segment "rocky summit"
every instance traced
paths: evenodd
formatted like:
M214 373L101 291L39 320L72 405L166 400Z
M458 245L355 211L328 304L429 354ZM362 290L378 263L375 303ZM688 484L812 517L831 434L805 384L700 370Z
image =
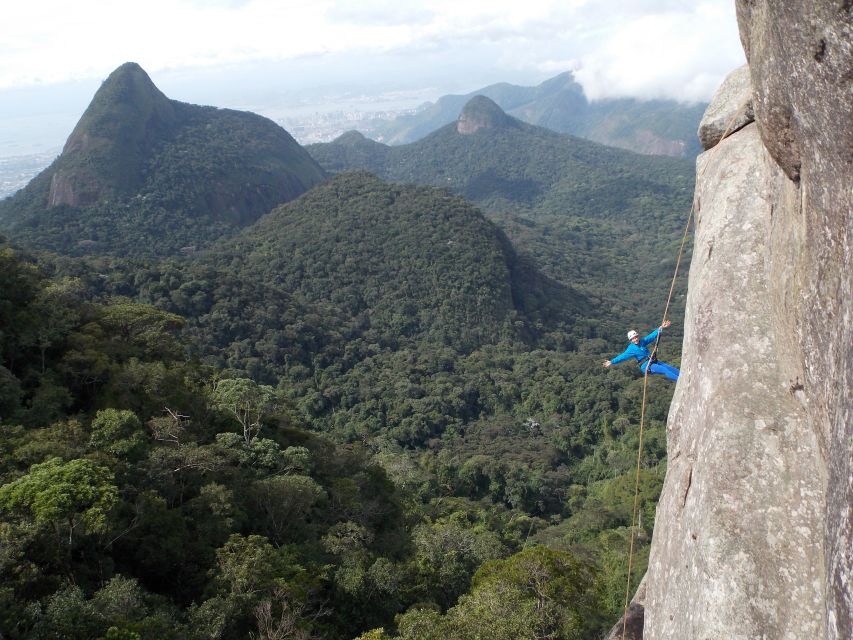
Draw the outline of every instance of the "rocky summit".
M94 253L125 254L172 254L207 244L251 223L277 205L293 199L324 179L324 172L285 130L266 118L251 113L183 103L166 97L138 64L129 62L116 69L103 83L69 137L61 155L25 188L0 204L0 227L22 244L69 254Z
M126 193L138 188L142 183L145 158L160 140L173 133L178 123L179 117L173 104L154 84L144 70L136 63L128 62L116 69L102 85L66 142L61 158L51 179L48 206L65 204L75 207L90 205L108 194Z
M514 120L508 116L493 100L483 96L475 96L465 106L461 112L457 121L456 129L459 134L470 135L481 129L494 129L514 126Z

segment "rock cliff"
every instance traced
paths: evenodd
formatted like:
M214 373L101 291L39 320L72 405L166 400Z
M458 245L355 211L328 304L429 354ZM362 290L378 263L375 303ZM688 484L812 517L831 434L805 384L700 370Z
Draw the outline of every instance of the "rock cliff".
M458 119L456 128L458 133L464 135L470 135L481 129L494 129L514 126L513 120L493 101L487 97L478 95L471 99L462 110Z
M707 151L697 161L696 228L685 325L682 370L668 420L669 467L658 509L645 589L643 639L853 639L853 472L853 114L853 2L737 0L739 27L749 67L730 76L709 108L699 132Z
M120 66L105 80L68 139L51 180L48 207L64 204L75 207L88 206L108 195L136 190L141 186L146 157L164 135L170 135L177 125L178 119L174 105L153 83L148 75L138 64L130 62Z

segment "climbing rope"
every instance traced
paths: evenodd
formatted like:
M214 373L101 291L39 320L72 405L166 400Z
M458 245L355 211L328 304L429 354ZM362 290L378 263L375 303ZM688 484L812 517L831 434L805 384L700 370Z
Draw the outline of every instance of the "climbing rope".
M647 399L647 387L650 368L655 358L661 335L659 330L654 343L649 360L644 371L642 400L638 451L637 458L630 538L625 599L623 614L622 640L626 640L627 626L627 616L630 599L635 537L637 525L638 501L645 418ZM666 322L686 243L688 238L690 226L695 212L695 198L690 209L677 257L675 268L665 306L661 326ZM737 119L746 108L748 103L744 103L732 116L721 138L710 151L712 155L730 134ZM697 185L711 161L707 161L697 177Z
M647 399L647 389L650 367L655 358L661 335L659 330L654 343L649 360L644 371L642 401L639 434L639 442L637 458L630 539L625 600L623 615L623 625L622 640L625 640L627 628L627 613L630 601L631 585L631 578L633 565L634 547L638 508L639 489L645 418ZM677 257L675 269L665 307L661 327L666 321L681 263L695 209L695 205L691 207L686 226Z

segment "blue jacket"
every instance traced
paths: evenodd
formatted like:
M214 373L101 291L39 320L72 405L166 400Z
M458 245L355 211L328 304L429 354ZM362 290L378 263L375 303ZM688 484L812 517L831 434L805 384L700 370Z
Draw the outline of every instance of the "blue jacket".
M633 357L640 363L646 358L650 357L651 353L647 345L654 342L660 331L659 327L644 337L640 339L639 344L629 343L628 347L620 354L611 360L611 364L617 364Z

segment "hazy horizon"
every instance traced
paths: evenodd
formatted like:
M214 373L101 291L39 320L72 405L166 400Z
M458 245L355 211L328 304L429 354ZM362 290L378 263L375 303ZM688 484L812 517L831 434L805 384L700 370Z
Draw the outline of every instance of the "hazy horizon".
M391 111L411 108L449 93L466 93L499 81L531 87L564 71L572 71L590 99L621 97L673 99L688 102L707 101L726 73L744 62L731 0L704 0L688 6L674 0L637 0L629 4L583 0L530 0L522 5L502 0L471 0L463 4L448 0L412 1L403 6L389 0L330 0L277 2L272 0L153 0L144 7L108 5L92 0L81 0L72 7L57 0L34 0L8 8L7 23L15 25L14 33L0 39L0 157L45 153L60 148L101 82L114 69L128 60L139 63L168 97L187 102L255 111L277 120L331 111Z

